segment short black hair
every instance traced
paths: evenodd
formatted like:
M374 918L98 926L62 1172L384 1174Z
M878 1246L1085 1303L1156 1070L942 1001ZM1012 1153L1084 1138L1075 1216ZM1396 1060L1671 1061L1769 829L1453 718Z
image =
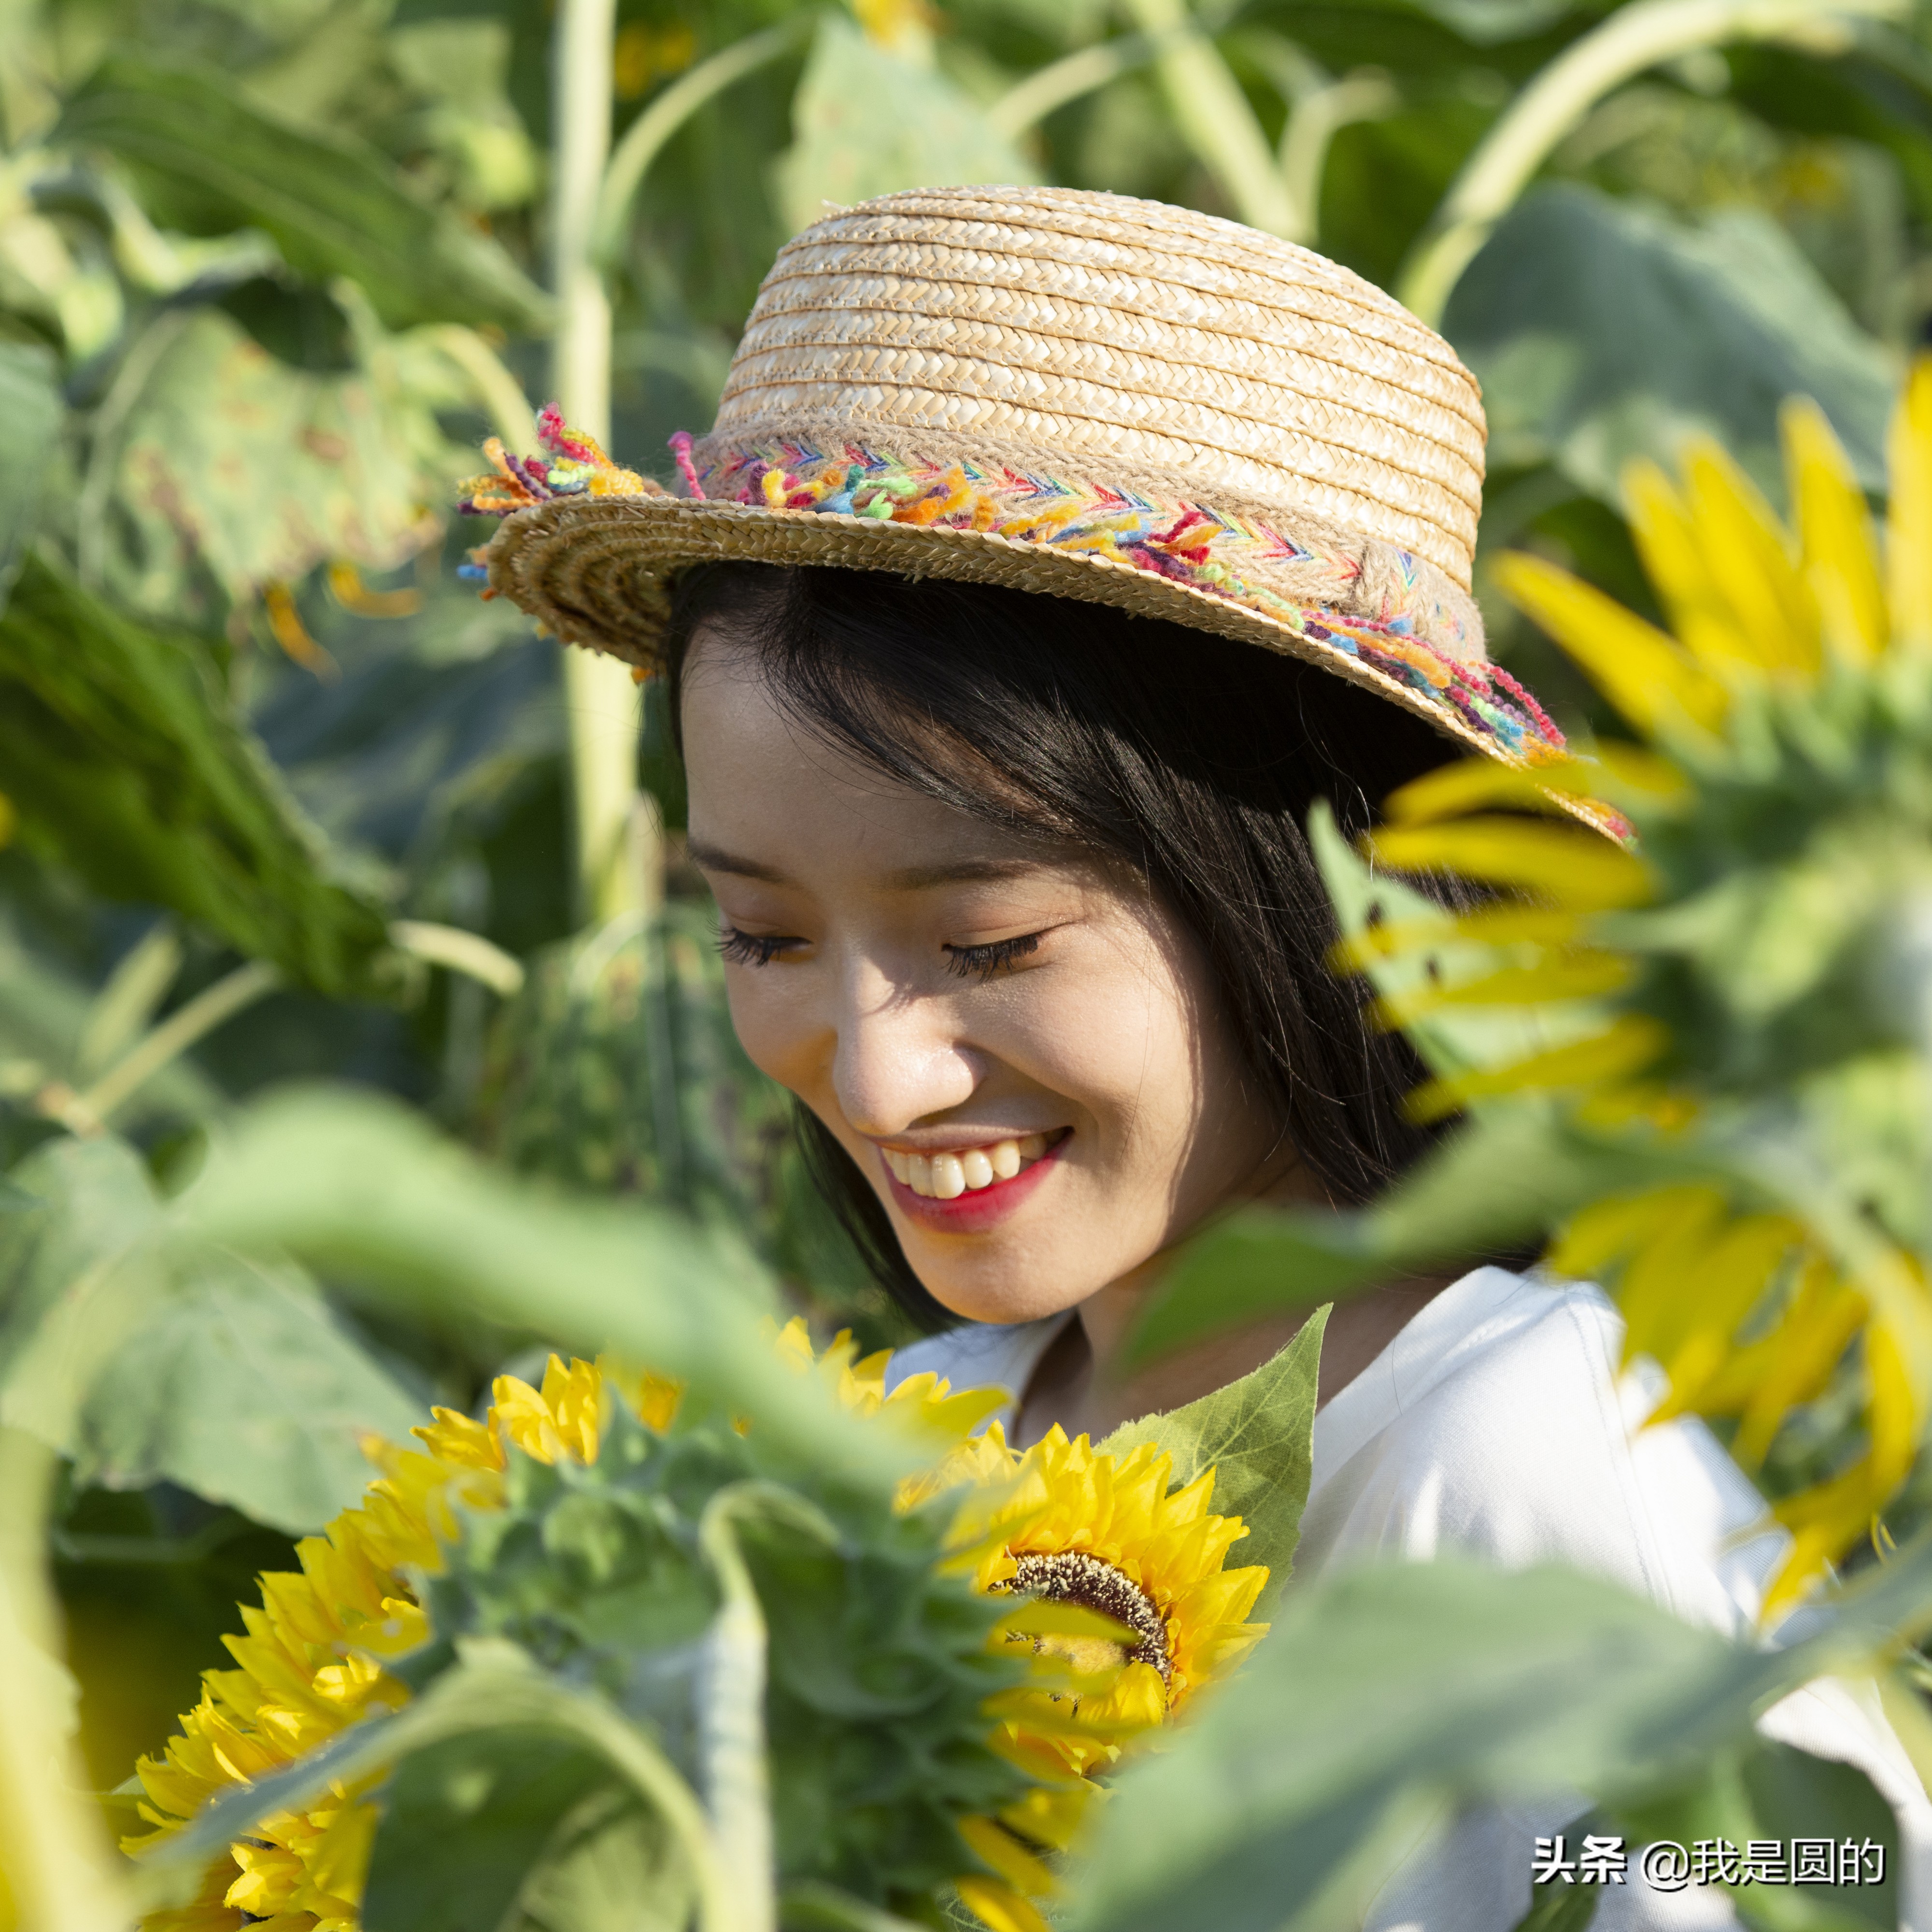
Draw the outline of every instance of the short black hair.
M1010 829L1072 841L1137 873L1197 942L1257 1093L1291 1147L1340 1205L1365 1202L1426 1149L1434 1135L1408 1118L1402 1102L1423 1072L1407 1042L1375 1024L1361 982L1338 975L1329 962L1337 926L1304 830L1315 801L1328 800L1346 834L1366 830L1384 796L1455 754L1422 719L1322 669L1252 644L1090 603L984 584L838 568L733 562L696 566L675 584L668 637L670 717L676 731L682 671L692 638L711 623L752 651L782 706L804 728L920 792ZM876 1192L832 1135L801 1105L796 1124L809 1168L882 1285L913 1318L930 1328L952 1320L911 1271Z

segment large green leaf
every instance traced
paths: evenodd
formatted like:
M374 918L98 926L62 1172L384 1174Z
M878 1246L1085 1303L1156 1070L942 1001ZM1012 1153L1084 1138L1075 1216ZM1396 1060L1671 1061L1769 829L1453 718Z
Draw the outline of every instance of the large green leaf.
M267 115L218 70L122 50L111 54L69 100L52 139L63 146L106 149L130 166L146 190L151 212L170 226L205 236L254 226L272 237L292 268L318 281L345 275L359 284L390 327L435 321L488 323L530 333L547 326L547 301L502 249L464 219L426 202L381 153L344 134L330 139Z
M844 205L898 189L978 182L1019 183L1037 180L1037 172L967 95L945 76L878 48L840 13L826 12L794 100L794 143L778 163L778 183L783 211L794 232L824 215L826 202Z
M199 640L132 622L84 590L50 559L30 555L0 623L0 766L30 840L63 860L106 896L167 906L321 992L340 996L365 986L370 961L386 944L386 922L371 899L332 877L326 850L227 704L207 649Z
M1082 1932L1166 1932L1175 1925L1211 1925L1224 1932L1352 1922L1404 1832L1462 1802L1531 1801L1572 1790L1625 1806L1702 1786L1718 1754L1753 1748L1754 1716L1777 1697L1876 1637L1843 1631L1826 1647L1768 1653L1695 1627L1605 1583L1557 1568L1512 1574L1448 1560L1370 1566L1298 1586L1285 1598L1270 1634L1241 1676L1171 1743L1124 1773L1103 1813L1072 1923ZM1927 1582L1923 1562L1913 1564L1913 1586L1922 1600Z
M1742 1165L1724 1166L1718 1150L1701 1143L1641 1134L1589 1138L1546 1097L1530 1094L1472 1117L1450 1133L1369 1209L1354 1211L1245 1207L1214 1222L1181 1248L1166 1272L1131 1342L1134 1359L1145 1359L1220 1329L1283 1308L1307 1306L1420 1269L1480 1260L1534 1244L1572 1212L1603 1196L1684 1180L1748 1180Z
M26 457L26 452L49 452L57 442L64 410L52 352L36 344L0 340L0 420L20 458L0 469L0 608L4 604L24 552L38 524L48 485L46 465Z
M1258 1606L1264 1615L1291 1575L1312 1468L1312 1432L1316 1407L1320 1354L1328 1310L1312 1312L1294 1338L1262 1367L1192 1403L1124 1425L1100 1445L1105 1452L1118 1455L1150 1442L1172 1456L1174 1483L1190 1484L1209 1468L1216 1472L1212 1505L1216 1514L1242 1516L1250 1532L1230 1561L1239 1564L1264 1564L1271 1575Z
M416 554L435 527L424 516L428 506L444 498L467 459L441 437L428 398L382 371L380 350L350 374L316 374L289 368L220 310L204 308L159 319L154 362L128 412L115 453L116 494L129 540L110 553L113 584L137 608L163 612L187 607L195 572L205 568L232 602L248 603L268 581L299 582L320 563L339 558L375 570L388 570Z
M359 1496L370 1475L359 1444L370 1432L404 1439L421 1410L340 1328L310 1283L286 1267L268 1270L200 1243L164 1242L166 1216L140 1157L122 1142L105 1138L49 1142L20 1165L0 1206L0 1419L32 1431L72 1456L78 1481L135 1488L167 1480L290 1532L312 1531Z
M1895 375L1885 350L1858 328L1802 254L1770 218L1752 211L1726 211L1694 224L1573 184L1538 188L1507 217L1458 283L1444 314L1444 331L1483 382L1494 465L1553 462L1574 483L1616 505L1623 464L1636 454L1670 460L1684 435L1696 429L1714 434L1771 488L1780 490L1776 411L1789 395L1809 394L1823 406L1868 487L1883 485L1883 439Z
M475 1926L503 1927L566 1820L590 1810L604 1830L620 1822L606 1815L615 1808L634 1831L649 1822L613 1787L607 1767L582 1744L562 1738L482 1732L450 1738L410 1757L383 1787L383 1820L371 1858L361 1918L368 1932L466 1932ZM635 1917L610 1923L610 1932L628 1932ZM537 1882L546 1893L562 1878L558 1873ZM687 1902L674 1885L680 1908Z
M161 1216L145 1165L131 1148L112 1138L82 1142L61 1138L38 1149L0 1185L0 1420L64 1449L72 1440L87 1394L102 1370L166 1288L152 1242Z
M814 1378L797 1376L778 1359L761 1320L777 1310L770 1280L743 1240L666 1209L575 1196L510 1176L438 1136L424 1119L396 1102L343 1089L289 1090L242 1114L182 1203L183 1231L250 1253L286 1252L334 1276L352 1276L404 1304L529 1327L587 1354L607 1346L758 1417L759 1437L870 1483L916 1466L921 1454L909 1440L841 1414Z
M291 1533L315 1530L360 1496L372 1473L360 1445L370 1433L404 1442L423 1410L338 1324L311 1282L286 1265L268 1268L216 1251L178 1257L170 1291L158 1300L96 1376L83 1404L72 1448L77 1480L136 1489L164 1478Z

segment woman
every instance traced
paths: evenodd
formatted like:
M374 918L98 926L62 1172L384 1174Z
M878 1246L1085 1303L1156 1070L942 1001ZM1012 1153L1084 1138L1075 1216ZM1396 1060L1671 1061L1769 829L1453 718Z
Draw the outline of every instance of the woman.
M1012 1434L1090 1433L1211 1391L1264 1361L1298 1321L1262 1322L1137 1370L1120 1348L1167 1250L1214 1212L1239 1199L1367 1200L1425 1145L1400 1105L1418 1070L1325 963L1335 927L1302 830L1318 798L1359 830L1384 794L1463 746L1530 764L1562 743L1534 701L1487 662L1468 586L1482 474L1477 387L1440 338L1351 274L1289 244L1183 210L1060 190L949 189L892 196L829 218L788 245L759 296L710 436L677 445L687 494L672 500L551 426L552 465L511 464L478 507L520 511L489 549L489 579L565 638L668 672L690 779L690 850L718 896L735 1025L754 1060L796 1095L817 1172L892 1291L939 1334L895 1364L1009 1389ZM1325 1338L1302 1574L1376 1550L1574 1563L1738 1635L1750 1632L1779 1546L1754 1492L1694 1420L1636 1434L1644 1392L1616 1374L1619 1324L1600 1292L1490 1268L1387 1284L1335 1309ZM1532 1844L1575 1806L1472 1814L1396 1874L1367 1923L1502 1932L1528 1907ZM1781 1736L1865 1764L1898 1804L1924 1802L1891 1737L1841 1694L1808 1690L1766 1720ZM1697 1919L1634 1880L1605 1899L1599 1925L1729 1922L1720 1900Z

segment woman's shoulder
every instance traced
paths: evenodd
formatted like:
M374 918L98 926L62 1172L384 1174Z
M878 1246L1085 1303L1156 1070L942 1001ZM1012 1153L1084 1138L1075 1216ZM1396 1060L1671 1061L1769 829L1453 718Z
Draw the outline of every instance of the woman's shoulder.
M1784 1541L1760 1496L1701 1422L1690 1417L1646 1426L1662 1392L1660 1376L1645 1363L1622 1367L1622 1321L1607 1297L1592 1284L1486 1268L1462 1278L1423 1310L1362 1376L1339 1394L1316 1419L1310 1502L1304 1528L1304 1564L1316 1568L1378 1552L1421 1558L1454 1550L1514 1568L1556 1562L1616 1581L1694 1622L1739 1631L1752 1625Z

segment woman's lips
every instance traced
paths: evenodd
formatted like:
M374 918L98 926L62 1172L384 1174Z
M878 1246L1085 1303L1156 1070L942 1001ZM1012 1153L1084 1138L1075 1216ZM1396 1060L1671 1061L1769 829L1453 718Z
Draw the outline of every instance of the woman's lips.
M1070 1140L1070 1132L1049 1136L1044 1150L1009 1178L994 1178L988 1184L964 1191L946 1199L920 1193L898 1177L881 1149L880 1161L894 1203L907 1217L935 1230L958 1233L980 1232L992 1226L1013 1212L1041 1182Z

